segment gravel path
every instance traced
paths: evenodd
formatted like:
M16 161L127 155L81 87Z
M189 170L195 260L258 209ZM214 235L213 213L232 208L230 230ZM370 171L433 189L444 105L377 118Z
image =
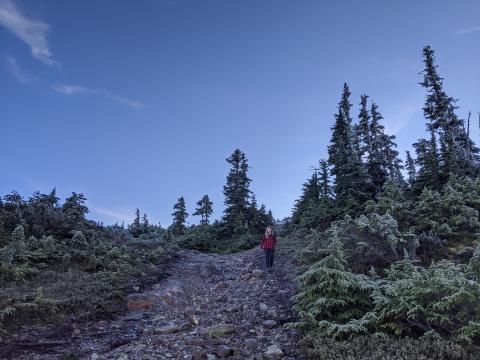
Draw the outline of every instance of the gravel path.
M126 300L129 312L110 321L65 324L57 328L47 327L18 335L0 354L1 359L115 359L119 360L138 359L165 359L210 360L223 358L249 360L271 359L298 360L306 359L299 353L297 331L283 325L296 319L292 311L292 297L296 292L292 261L287 255L276 254L274 270L270 273L264 271L262 250L258 248L235 254L209 254L183 250L177 253L177 258L168 271L168 276L147 291L130 294Z

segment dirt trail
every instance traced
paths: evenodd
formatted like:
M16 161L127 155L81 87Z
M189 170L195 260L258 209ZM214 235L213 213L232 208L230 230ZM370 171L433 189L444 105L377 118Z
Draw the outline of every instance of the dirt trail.
M119 360L138 359L184 359L191 360L227 358L232 359L282 359L286 360L305 359L299 354L297 330L283 326L294 319L291 297L295 294L293 267L288 256L276 254L274 271L270 273L264 272L263 253L259 248L235 254L209 254L183 250L177 253L177 259L168 270L169 275L147 291L129 295L127 299L129 308L127 313L110 321L102 321L79 324L74 323L62 325L54 330L39 331L35 334L29 333L17 337L8 349L9 353L0 353L1 359L65 359L68 354L76 355L72 359L115 359Z

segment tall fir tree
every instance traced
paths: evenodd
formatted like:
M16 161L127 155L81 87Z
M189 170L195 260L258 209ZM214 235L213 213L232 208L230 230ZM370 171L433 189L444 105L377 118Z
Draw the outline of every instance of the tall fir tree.
M331 199L333 196L333 191L331 187L330 180L328 163L325 159L321 159L319 162L319 176L320 174L319 181L319 189L320 197L327 199Z
M336 200L338 206L347 210L358 211L363 203L368 199L368 192L369 180L363 163L356 149L355 140L350 113L350 109L352 105L349 101L350 93L347 83L345 83L343 89L342 97L338 106L338 112L335 116L335 123L332 129L332 136L328 149L329 159L328 161L331 166L331 173L334 177L334 185Z
M213 204L210 200L208 196L209 195L204 195L201 200L200 200L196 203L197 207L195 213L192 214L195 216L201 216L201 220L200 223L203 224L208 224L209 222L209 217L212 215L213 211Z
M432 128L430 131L431 136L430 140L422 139L413 144L417 155L415 163L418 167L415 184L413 186L416 193L419 193L425 188L440 190L440 179L439 158L435 133Z
M172 214L173 217L173 221L171 226L171 230L174 235L181 235L185 233L186 229L185 223L188 216L188 214L186 210L186 206L185 201L182 195L173 206L174 210Z
M416 180L416 171L415 162L413 158L412 158L410 153L407 149L406 154L406 164L405 166L407 171L408 177L408 183L410 187L412 187Z
M249 168L247 159L244 153L240 149L236 149L226 161L231 165L223 190L225 197L224 203L226 207L224 211L223 221L228 233L241 232L246 231L248 227L248 220L251 192L249 188L251 180L248 176L248 172Z
M359 122L357 128L357 136L359 140L359 145L360 155L362 159L369 154L371 150L370 145L371 147L370 124L370 116L367 105L368 99L368 95L361 95L360 110L358 118Z
M438 140L441 145L439 157L439 182L444 183L447 181L450 174L458 175L475 176L479 173L480 154L480 149L473 143L466 131L464 121L455 114L455 110L458 108L455 104L456 100L445 93L443 86L443 79L437 72L438 67L435 63L434 51L428 46L423 47L423 60L425 67L423 74L423 80L420 84L425 88L427 93L424 108L423 106L424 115L429 122L427 125L428 130L438 133L439 138Z

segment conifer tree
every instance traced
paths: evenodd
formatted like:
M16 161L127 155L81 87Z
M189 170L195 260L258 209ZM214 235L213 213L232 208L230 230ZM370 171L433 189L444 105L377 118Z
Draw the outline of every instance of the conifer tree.
M446 182L449 174L473 176L478 175L480 158L479 155L480 149L474 145L466 131L464 121L455 114L455 110L458 108L455 104L456 100L446 94L443 88L443 78L439 76L435 63L434 52L428 45L423 50L425 68L423 72L423 80L420 84L425 88L427 93L425 103L423 110L426 118L429 122L427 125L428 130L438 132L441 149L439 166L441 171L445 176L441 179L442 183Z
M141 235L142 233L142 228L141 224L140 211L138 207L135 212L135 216L133 221L132 224L128 225L128 229L132 236L137 237Z
M201 216L201 224L208 224L209 222L209 218L213 212L213 206L212 208L213 203L209 199L208 195L204 195L201 200L200 200L196 203L197 205L196 211L192 214L195 216Z
M344 252L341 243L338 239L334 239L324 251L326 256L312 265L308 270L299 277L299 292L295 297L296 302L295 307L302 319L297 325L322 336L340 337L350 333L361 333L367 330L361 318L371 307L369 296L374 284L365 275L352 273L348 270Z
M172 233L175 235L181 235L185 233L186 228L185 224L188 214L186 210L186 206L185 201L183 196L178 199L178 201L173 205L174 211L172 214L173 218L173 222L171 226Z
M143 234L144 233L148 233L150 227L148 219L146 213L144 213L142 217L142 222L141 226Z
M241 232L247 229L248 224L249 202L251 194L249 187L251 180L248 176L248 162L245 155L240 149L236 149L226 161L231 165L223 190L225 197L224 203L226 207L224 211L224 224L230 234L234 232Z
M431 136L430 140L422 139L415 143L413 145L417 154L416 163L418 166L418 170L414 187L419 194L425 187L437 190L441 189L440 188L439 159L435 132L431 128Z
M406 168L408 176L408 183L410 187L412 187L416 180L416 173L415 162L413 158L411 156L409 151L407 149L406 154Z
M369 182L365 168L356 149L350 111L352 104L349 102L350 92L347 84L345 83L343 89L342 97L338 107L338 112L335 116L335 123L332 129L332 136L328 149L329 159L328 161L331 166L331 174L335 176L334 183L337 204L342 208L356 210L368 199L367 191Z
M328 199L333 197L333 192L330 183L329 171L328 167L328 163L325 159L321 159L319 163L320 167L319 189L320 195L323 198Z
M364 156L369 154L371 150L370 148L371 144L370 143L371 139L370 132L370 115L367 107L368 95L363 94L361 97L359 117L359 122L357 128L357 132L360 144L360 155L363 160Z

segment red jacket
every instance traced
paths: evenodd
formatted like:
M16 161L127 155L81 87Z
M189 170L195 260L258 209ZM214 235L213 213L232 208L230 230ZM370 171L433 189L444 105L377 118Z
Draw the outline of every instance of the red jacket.
M262 238L260 247L263 249L274 249L276 245L277 240L275 235L273 234L269 236L268 237L264 235Z

